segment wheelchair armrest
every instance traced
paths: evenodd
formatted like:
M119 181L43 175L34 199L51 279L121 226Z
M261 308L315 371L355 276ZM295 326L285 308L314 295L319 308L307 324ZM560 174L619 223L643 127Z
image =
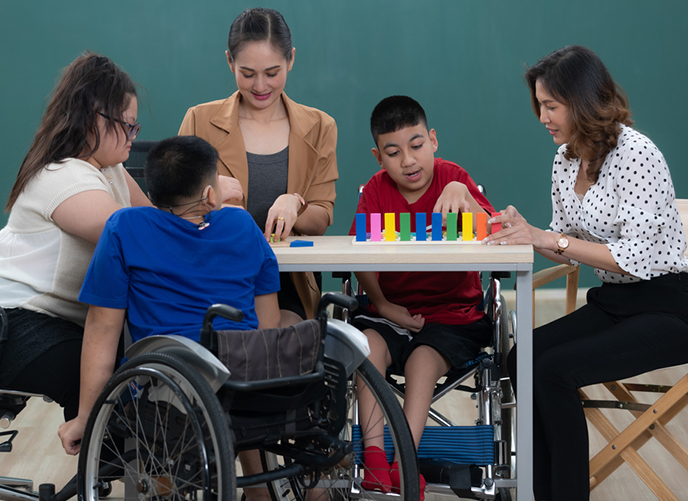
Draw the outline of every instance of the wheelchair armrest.
M126 356L130 359L141 354L153 352L174 354L190 364L201 373L215 393L221 388L224 382L228 380L230 372L209 350L192 340L183 336L175 335L157 335L144 338L131 345L126 351Z
M327 323L327 335L325 339L324 355L328 358L340 362L344 368L348 378L370 354L370 350L367 337L360 331L348 323L335 319L329 319Z

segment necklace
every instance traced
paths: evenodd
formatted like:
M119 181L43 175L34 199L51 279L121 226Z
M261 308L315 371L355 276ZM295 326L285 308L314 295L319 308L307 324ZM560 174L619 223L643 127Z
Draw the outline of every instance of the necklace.
M207 223L204 219L201 221L196 225L198 230L202 230L208 227L210 224L208 221ZM189 220L200 218L205 218L206 214L202 215L190 216L178 216L182 218L182 219Z
M102 174L103 174L110 185L114 185L113 180L109 172L109 171L104 168L100 170Z

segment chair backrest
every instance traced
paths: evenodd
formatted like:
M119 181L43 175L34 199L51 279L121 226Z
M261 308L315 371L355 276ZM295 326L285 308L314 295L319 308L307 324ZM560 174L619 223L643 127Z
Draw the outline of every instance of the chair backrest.
M132 142L129 158L123 164L127 171L139 184L145 193L144 167L146 156L148 152L159 141L151 141L137 140Z

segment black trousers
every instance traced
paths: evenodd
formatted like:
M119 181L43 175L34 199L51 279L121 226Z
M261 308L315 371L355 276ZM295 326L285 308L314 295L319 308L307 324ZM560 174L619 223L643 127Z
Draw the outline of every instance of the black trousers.
M80 364L83 328L72 322L33 311L18 308L5 310L9 319L8 338L0 358L0 388L46 395L63 407L65 421L77 417L79 404L80 374Z
M577 388L630 377L661 368L688 363L688 273L664 275L651 280L628 284L604 284L587 292L588 304L571 314L533 331L533 392L534 490L535 500L578 501L589 499L589 455L587 425ZM516 346L508 356L509 373L516 388Z

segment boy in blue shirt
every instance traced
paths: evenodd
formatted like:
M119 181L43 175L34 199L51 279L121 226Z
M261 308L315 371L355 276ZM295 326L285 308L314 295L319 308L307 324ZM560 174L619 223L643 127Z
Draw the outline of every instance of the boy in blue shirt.
M228 304L244 311L244 320L238 323L218 317L215 323L217 330L247 330L278 327L280 318L277 295L280 285L276 258L257 225L245 210L235 207L220 208L223 196L216 168L218 151L203 139L193 136L164 139L148 153L145 175L149 196L155 207L141 207L120 210L111 216L104 227L82 287L79 300L90 305L85 326L82 354L79 416L60 426L59 435L68 454L77 454L88 416L96 399L113 373L120 336L126 316L133 342L151 335L179 334L198 341L202 321L207 308L216 302Z

